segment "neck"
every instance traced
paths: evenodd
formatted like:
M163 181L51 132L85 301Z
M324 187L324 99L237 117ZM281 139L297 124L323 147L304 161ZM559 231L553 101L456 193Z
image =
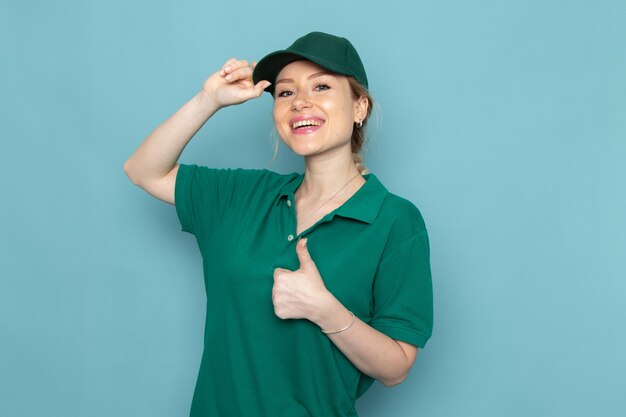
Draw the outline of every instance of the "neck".
M358 177L359 171L350 154L346 156L345 155L334 155L321 158L305 157L305 175L302 183L298 190L298 193L312 199L317 199L327 197L337 192L338 187L342 186L353 178L352 185L359 185L366 180Z

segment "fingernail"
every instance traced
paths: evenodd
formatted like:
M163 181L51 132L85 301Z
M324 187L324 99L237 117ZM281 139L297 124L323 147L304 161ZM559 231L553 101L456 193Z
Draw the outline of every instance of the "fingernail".
M264 88L265 89L266 89L273 83L269 82L266 82Z
M232 75L230 74L228 76L227 74L225 78L228 82L229 81L232 79Z
M231 70L231 66L229 66L231 65L227 66L224 68L224 72L225 71L227 72Z

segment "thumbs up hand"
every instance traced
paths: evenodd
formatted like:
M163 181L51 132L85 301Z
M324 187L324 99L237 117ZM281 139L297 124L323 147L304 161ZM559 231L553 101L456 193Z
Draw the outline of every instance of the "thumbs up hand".
M274 269L274 285L272 291L272 297L275 313L280 319L308 319L312 321L318 316L331 294L326 288L322 278L308 250L306 239L300 239L295 247L301 268L295 271L279 268Z

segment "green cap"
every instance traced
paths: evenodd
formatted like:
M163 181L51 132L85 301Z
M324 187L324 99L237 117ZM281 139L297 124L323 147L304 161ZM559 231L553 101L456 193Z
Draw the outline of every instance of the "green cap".
M280 71L287 65L298 60L306 59L333 73L354 77L363 87L368 88L367 76L361 60L355 48L347 39L320 32L311 32L297 40L285 50L281 50L268 54L257 63L253 73L253 80L255 84L262 80L269 80L272 84L264 90L273 95L276 78Z

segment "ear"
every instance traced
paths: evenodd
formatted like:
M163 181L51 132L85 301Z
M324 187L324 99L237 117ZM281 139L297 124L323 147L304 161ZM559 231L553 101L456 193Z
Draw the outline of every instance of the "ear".
M366 96L362 96L356 101L355 106L355 118L354 123L358 123L362 121L366 118L367 114L367 110L369 106L369 100Z

